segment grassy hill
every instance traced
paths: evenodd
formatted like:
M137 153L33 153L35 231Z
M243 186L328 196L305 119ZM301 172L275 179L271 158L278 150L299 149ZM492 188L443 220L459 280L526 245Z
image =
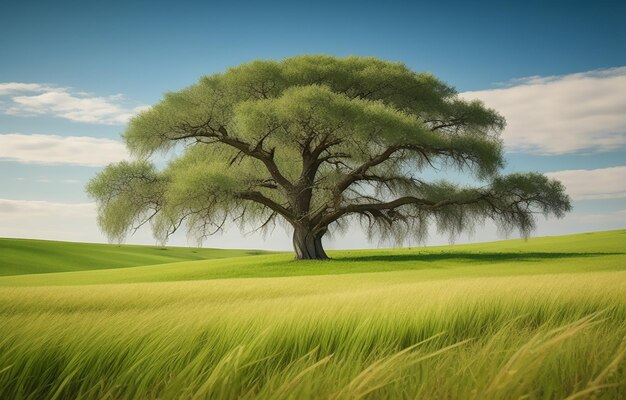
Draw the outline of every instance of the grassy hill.
M106 269L155 264L161 264L182 261L210 259L251 255L267 253L262 251L174 247L123 245L116 245L20 239L0 238L0 275L35 274L42 273Z
M159 258L161 249L148 246L122 246L33 241L31 252L24 252L19 259L23 264L22 273L31 273L41 256L36 248L39 243L46 252L53 250L64 255L49 258L46 265L55 273L26 276L0 277L0 286L71 285L115 283L159 282L214 279L362 273L404 271L416 271L418 279L429 279L465 276L501 276L543 274L570 272L592 272L623 269L626 250L626 230L552 237L532 238L528 240L512 240L475 244L399 249L329 251L332 261L294 261L291 253L266 253L258 251L180 248L167 248L170 254L168 259ZM97 259L98 254L103 256L97 269L85 262L80 272L58 273L68 270L66 266L71 260L75 265L81 259ZM96 270L114 261L118 263L118 270ZM202 260L175 262L194 256L207 258ZM147 265L132 266L142 258ZM124 258L127 253L135 257L129 261ZM0 265L0 276L7 274ZM61 267L54 267L58 257ZM94 254L93 247L100 250ZM63 253L71 249L71 254Z
M388 398L541 399L622 398L626 384L626 230L575 235L431 248L331 252L335 260L324 262L294 262L289 254L268 254L211 259L114 268L0 277L0 398L161 398L369 399Z

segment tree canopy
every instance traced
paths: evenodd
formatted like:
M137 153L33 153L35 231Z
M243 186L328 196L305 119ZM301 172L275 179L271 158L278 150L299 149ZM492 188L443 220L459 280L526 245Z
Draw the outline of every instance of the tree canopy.
M537 214L560 217L572 207L561 183L537 173L501 174L505 161L500 133L506 125L503 117L478 101L463 101L454 89L428 73L415 73L402 64L364 57L341 58L306 55L278 61L256 61L231 68L225 72L202 77L198 83L179 91L165 94L162 101L132 119L123 137L135 160L110 165L90 181L87 191L99 203L99 225L111 240L122 240L137 227L150 222L156 238L164 241L183 225L198 239L235 224L243 229L269 229L280 219L293 228L294 248L298 259L325 259L322 236L355 220L373 237L401 239L426 237L430 225L454 235L491 219L504 231L518 230L527 237L535 226ZM477 185L461 185L441 179L425 179L427 169L452 169L470 174ZM155 153L179 152L181 154L160 171L149 160Z

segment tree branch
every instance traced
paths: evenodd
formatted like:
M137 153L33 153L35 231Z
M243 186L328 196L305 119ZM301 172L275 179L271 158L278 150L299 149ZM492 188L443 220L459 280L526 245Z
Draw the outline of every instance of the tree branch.
M237 149L242 153L258 160L263 163L275 182L291 193L293 189L293 185L280 171L274 160L274 150L268 151L263 149L262 145L267 135L260 140L255 146L251 144L229 135L225 127L221 126L217 129L211 128L208 123L198 126L193 126L186 123L179 128L186 133L169 139L172 140L177 140L202 137L215 139L219 142Z
M425 206L425 208L432 210L451 205L465 205L479 202L487 199L489 194L482 194L474 198L461 201L448 199L437 202L412 196L404 196L388 202L353 204L348 205L340 208L335 211L321 217L317 224L320 226L326 226L331 223L348 214L357 213L376 213L380 211L385 211L392 210L405 205Z
M277 183L288 191L293 190L293 185L280 171L274 160L274 150L268 151L258 148L251 148L249 144L240 140L239 139L227 136L220 137L220 142L231 146L238 149L243 153L249 156L259 160L263 163L272 177Z
M255 191L247 191L245 192L241 192L236 195L240 198L246 200L254 201L263 205L269 208L279 214L285 218L290 221L294 220L295 218L292 212L287 208L281 205L266 197L259 192Z

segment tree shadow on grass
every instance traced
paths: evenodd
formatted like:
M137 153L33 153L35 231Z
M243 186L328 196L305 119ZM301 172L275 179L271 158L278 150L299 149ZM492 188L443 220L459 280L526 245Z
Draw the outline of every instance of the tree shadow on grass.
M626 253L615 253L563 252L559 253L551 252L495 252L491 253L487 252L478 252L474 253L466 252L443 252L441 253L428 253L376 255L370 255L341 257L333 258L338 261L357 262L426 262L449 261L478 262L482 263L516 261L526 261L537 262L562 258L573 258L598 257L612 255L622 255Z

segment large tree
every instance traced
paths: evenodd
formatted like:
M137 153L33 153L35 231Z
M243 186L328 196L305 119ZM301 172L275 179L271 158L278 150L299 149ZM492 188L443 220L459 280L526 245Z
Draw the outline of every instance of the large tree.
M427 73L415 73L402 64L361 57L300 56L279 61L256 61L201 78L199 82L180 91L166 94L162 101L132 119L123 137L136 160L109 165L88 184L88 192L99 204L99 225L111 239L121 240L140 225L150 223L157 238L164 241L183 224L200 239L223 229L228 224L266 229L279 219L293 227L293 245L298 259L324 259L323 235L352 221L360 222L370 235L396 239L424 237L431 222L441 231L454 235L490 219L506 232L516 228L525 236L533 230L536 213L561 217L571 206L562 184L537 173L499 174L504 165L502 140L498 137L505 125L504 118L478 101L463 101L454 89ZM469 173L475 186L455 184L440 178L445 168ZM180 155L160 170L148 161L155 154L170 151Z

